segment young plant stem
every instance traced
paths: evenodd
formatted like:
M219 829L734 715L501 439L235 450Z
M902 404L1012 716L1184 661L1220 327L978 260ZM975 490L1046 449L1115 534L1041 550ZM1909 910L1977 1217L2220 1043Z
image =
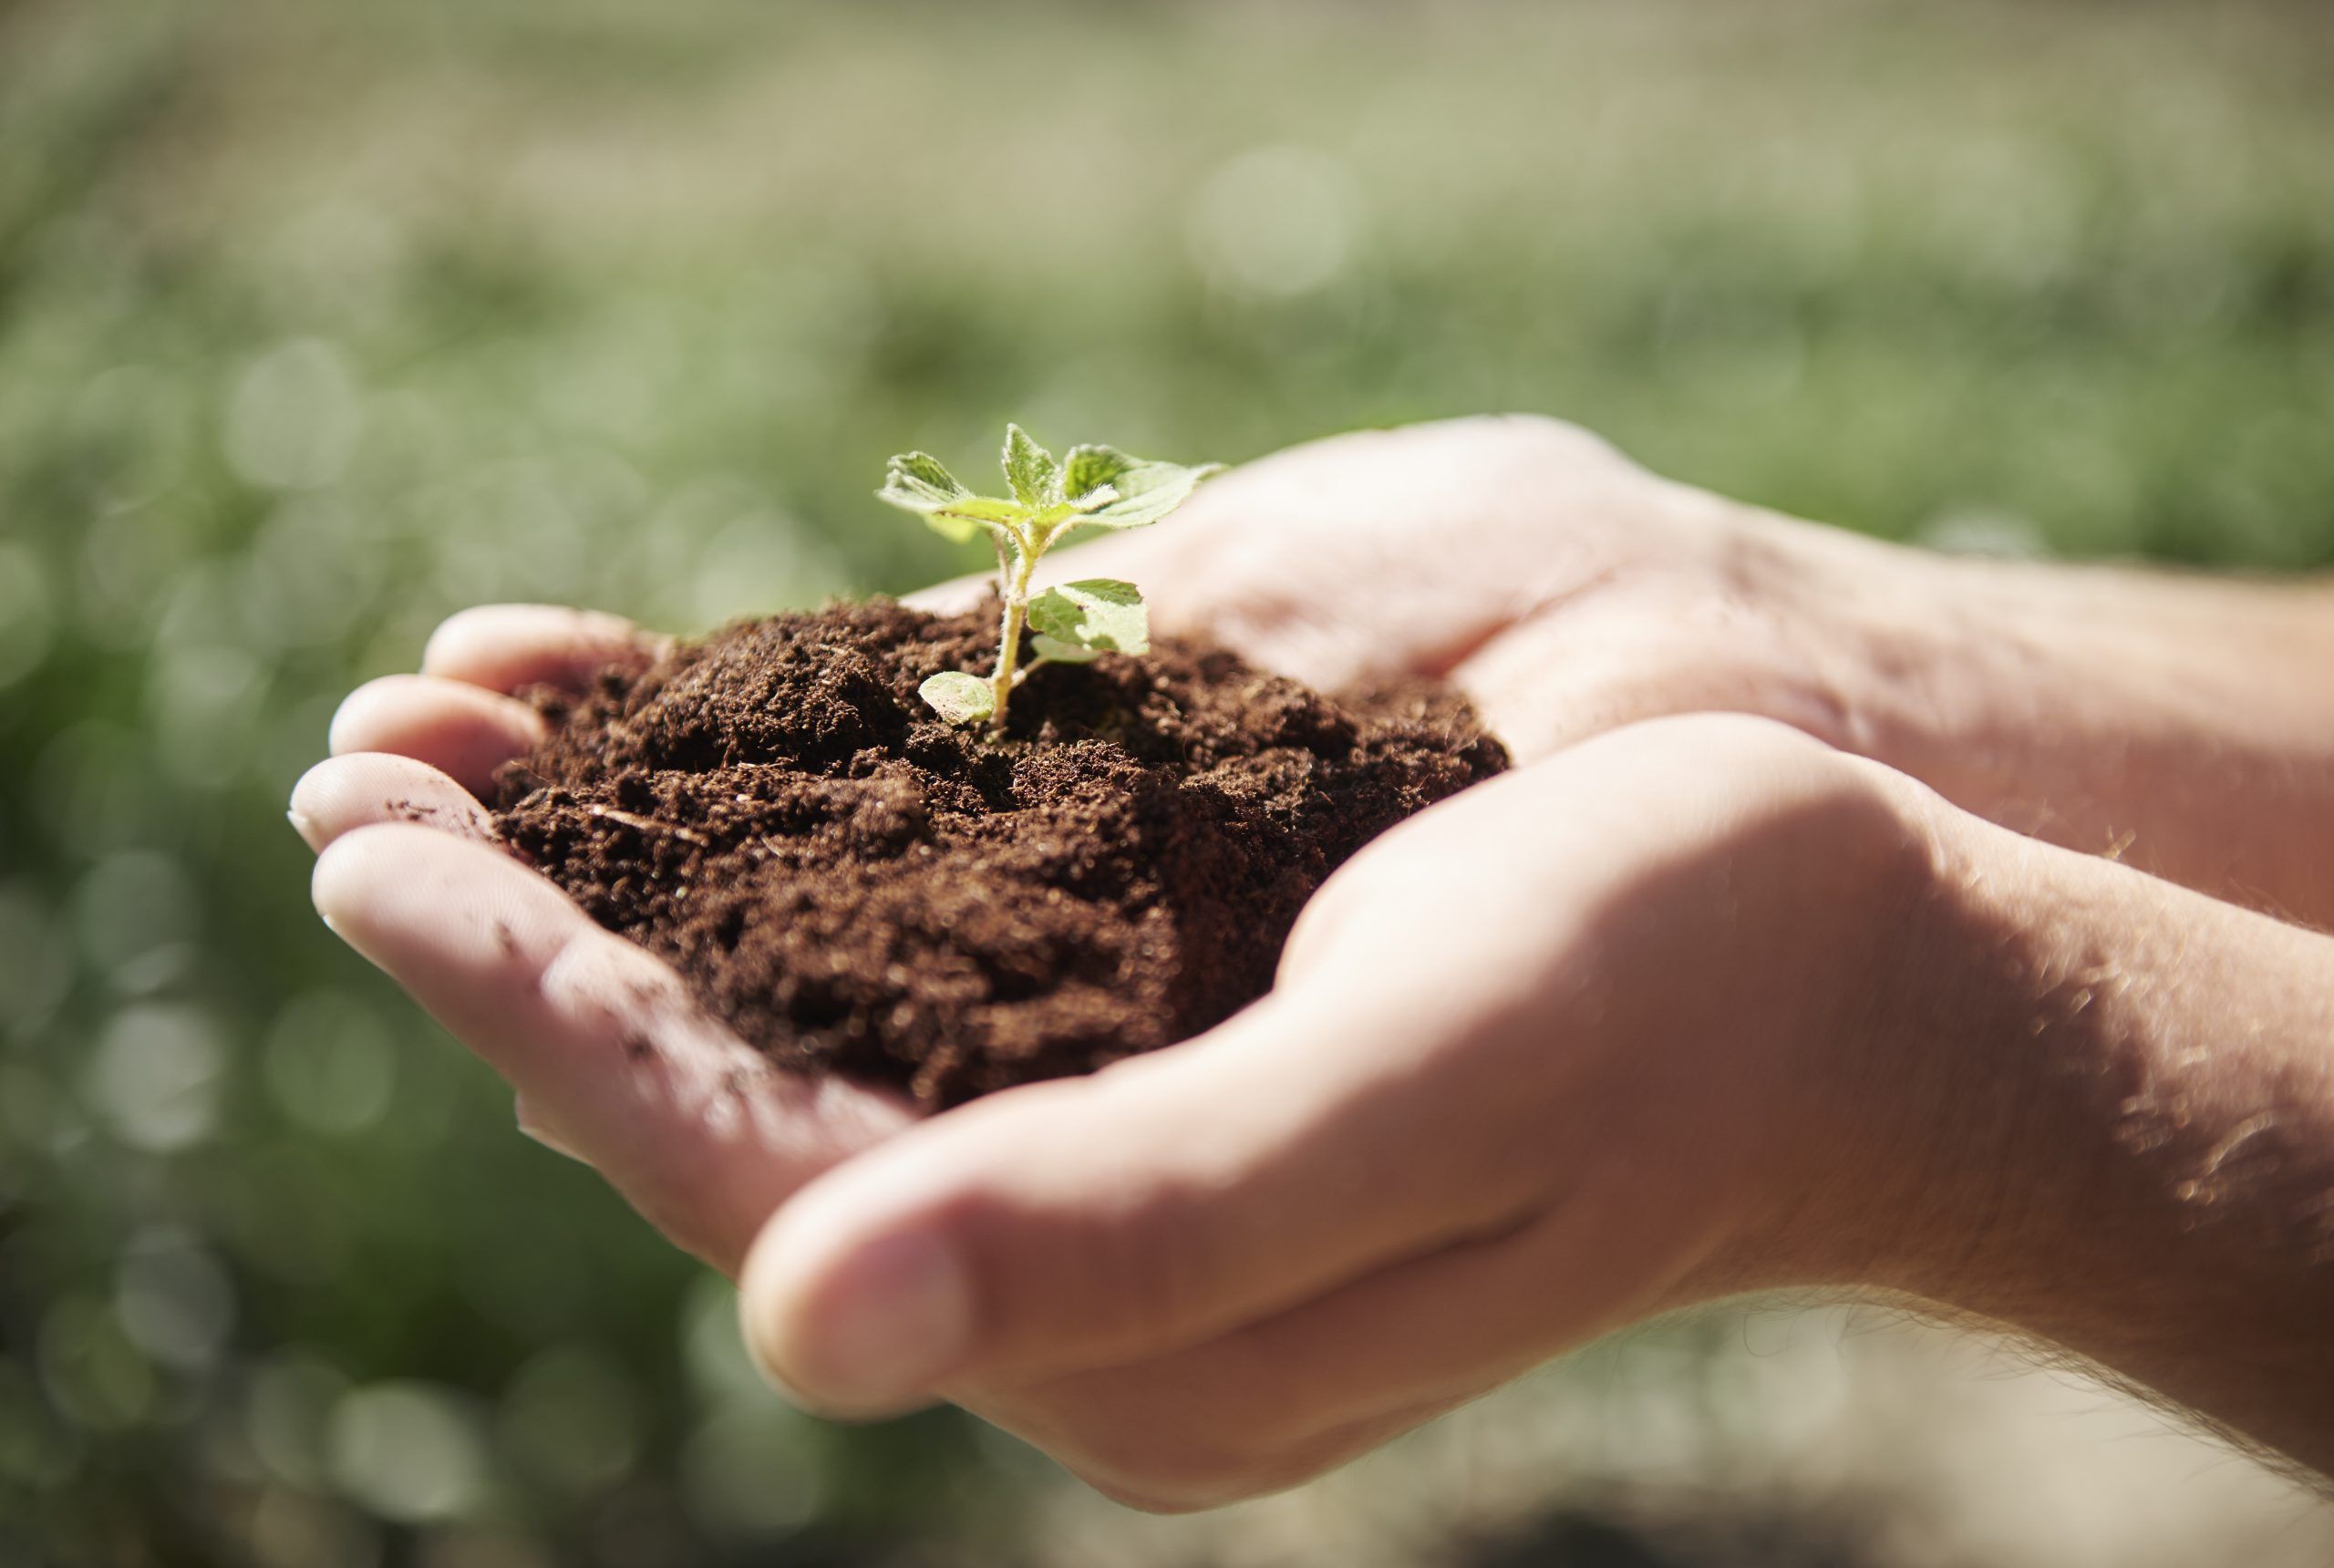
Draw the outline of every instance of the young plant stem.
M1020 644L1031 614L1030 588L1036 564L1060 535L1085 525L1111 530L1145 526L1169 512L1221 465L1191 468L1137 459L1109 447L1080 446L1060 461L1009 424L1002 464L1012 497L975 495L933 457L922 452L897 453L889 462L879 499L924 518L940 534L959 544L986 529L997 553L1002 615L997 655L986 682L970 670L945 670L928 676L917 687L923 702L950 725L970 725L985 717L992 740L1006 736L1011 695L1027 675L1049 662L1086 663L1106 651L1140 654L1148 647L1147 612L1135 585L1108 578L1069 583L1038 598L1038 655L1023 665Z
M1003 534L997 538L1003 611L999 652L991 682L993 699L990 731L993 738L1001 738L1005 732L1007 706L1016 684L1016 671L1028 606L1030 580L1041 545L1038 540L1015 537L1009 542Z

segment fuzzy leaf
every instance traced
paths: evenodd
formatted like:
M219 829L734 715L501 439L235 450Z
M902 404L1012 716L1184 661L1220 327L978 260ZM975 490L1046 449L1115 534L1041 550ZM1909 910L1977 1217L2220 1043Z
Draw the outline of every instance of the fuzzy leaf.
M1181 503L1201 481L1222 469L1219 464L1193 467L1140 459L1108 446L1082 446L1071 449L1064 468L1064 492L1079 521L1118 529L1141 526L1159 521Z
M1063 464L1063 490L1065 498L1081 511L1107 502L1095 499L1103 487L1113 487L1120 474L1138 465L1138 460L1113 448L1102 445L1079 445L1070 449ZM1109 499L1116 499L1115 488Z
M1080 507L1080 521L1116 529L1143 526L1160 521L1187 499L1199 483L1223 469L1219 463L1189 468L1170 463L1139 462L1122 471L1110 483L1116 493L1107 503L1090 511Z
M1040 658L1056 663L1080 664L1090 663L1105 650L1100 648L1083 647L1061 641L1040 632L1032 637L1032 648Z
M961 503L975 499L970 490L960 482L935 459L920 451L895 455L888 462L884 483L877 494L881 500L923 516L936 531L959 543L973 538L978 524L955 512Z
M888 461L884 485L878 492L880 498L893 505L913 511L930 513L972 496L972 492L959 481L935 459L921 451L895 455Z
M1096 652L1111 651L1137 655L1149 652L1147 609L1137 588L1130 583L1107 579L1088 579L1051 588L1031 600L1028 612L1030 624L1039 633L1058 642Z
M919 686L919 696L945 722L957 727L986 719L995 710L994 690L988 681L961 671L946 671L927 678Z
M1016 424L1008 424L1001 464L1014 494L1022 505L1036 511L1060 503L1061 469L1052 456Z

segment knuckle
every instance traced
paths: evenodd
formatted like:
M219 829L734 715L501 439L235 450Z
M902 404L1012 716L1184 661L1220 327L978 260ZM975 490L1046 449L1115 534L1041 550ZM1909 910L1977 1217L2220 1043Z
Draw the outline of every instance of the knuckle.
M1660 752L1684 751L1722 765L1729 773L1775 767L1828 769L1835 763L1843 779L1852 773L1841 753L1800 728L1773 718L1740 712L1702 712L1664 716L1644 720L1615 734L1617 740Z
M1487 447L1537 462L1560 461L1609 461L1618 457L1617 450L1605 438L1573 422L1537 413L1517 412L1472 416L1434 428L1444 428L1462 438L1469 449Z

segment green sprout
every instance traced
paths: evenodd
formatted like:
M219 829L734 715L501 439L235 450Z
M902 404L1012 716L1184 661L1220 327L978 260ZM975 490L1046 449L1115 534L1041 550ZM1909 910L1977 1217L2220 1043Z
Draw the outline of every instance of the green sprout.
M921 696L945 722L961 726L986 719L992 734L1002 735L1011 694L1029 673L1046 663L1088 663L1107 651L1138 655L1149 650L1147 608L1135 584L1113 579L1089 579L1062 584L1031 597L1029 584L1038 562L1064 534L1082 524L1121 530L1148 525L1167 515L1221 465L1192 467L1138 459L1107 446L1078 445L1059 462L1017 425L1008 425L1001 460L1011 499L977 497L930 455L915 451L891 458L879 499L921 516L937 531L959 543L986 531L997 551L1003 614L998 653L990 676L953 670L931 676L919 688ZM1018 665L1024 627L1034 629L1034 660Z

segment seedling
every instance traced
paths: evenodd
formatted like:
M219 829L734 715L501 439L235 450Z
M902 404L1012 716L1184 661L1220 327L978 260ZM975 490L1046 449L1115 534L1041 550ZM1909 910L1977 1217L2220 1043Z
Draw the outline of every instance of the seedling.
M930 455L914 451L891 459L879 499L922 516L936 531L959 543L986 531L997 551L1003 614L998 653L989 676L948 670L922 683L919 696L946 722L963 727L986 719L993 735L1003 734L1010 696L1029 673L1046 663L1086 663L1109 651L1139 655L1149 650L1147 608L1134 583L1102 577L1069 583L1030 597L1031 577L1038 562L1065 533L1082 525L1123 530L1150 524L1167 515L1221 465L1192 467L1138 459L1107 446L1078 445L1059 462L1017 425L1008 425L1001 460L1011 498L977 497ZM1024 627L1034 628L1032 662L1019 665Z

